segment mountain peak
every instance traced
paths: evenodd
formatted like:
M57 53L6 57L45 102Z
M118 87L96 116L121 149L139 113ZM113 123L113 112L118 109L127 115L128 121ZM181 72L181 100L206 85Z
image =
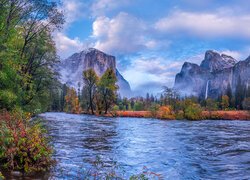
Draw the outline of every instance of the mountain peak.
M127 97L131 95L131 91L129 83L123 78L116 68L116 60L114 56L110 55L107 54L97 49L93 48L89 48L87 49L82 51L78 53L75 53L68 58L62 61L60 65L61 81L63 83L65 83L72 87L76 88L77 89L78 88L78 84L83 85L83 80L82 75L83 71L87 70L88 69L93 69L99 77L103 75L107 69L111 68L116 73L118 81L117 84L120 87L119 92L122 96L127 96Z
M221 70L232 67L237 63L237 60L230 56L223 54L221 54L216 51L212 50L207 50L209 51L206 51L204 59L201 63L200 67L202 67L202 68L210 71L211 72Z

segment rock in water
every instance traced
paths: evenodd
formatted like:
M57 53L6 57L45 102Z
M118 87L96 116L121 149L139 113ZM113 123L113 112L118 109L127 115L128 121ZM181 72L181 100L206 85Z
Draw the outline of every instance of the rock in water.
M205 53L205 57L200 66L196 64L185 62L182 67L181 72L176 75L174 87L184 96L189 96L193 95L202 98L208 97L213 98L218 98L221 94L225 94L228 88L232 88L231 89L234 94L239 79L241 79L241 83L244 85L250 84L250 57L243 61L238 61L232 57L224 54L220 54L215 51L210 50ZM209 80L209 88L207 88L207 83Z
M88 50L83 51L79 53L76 53L61 62L59 67L59 71L61 75L60 81L76 89L80 86L81 88L83 85L83 71L87 70L88 69L94 69L97 74L99 77L103 75L105 71L109 68L112 68L116 74L118 80L117 84L119 87L119 92L122 97L130 97L132 93L131 92L130 86L129 84L123 77L119 72L116 67L116 60L114 56L112 56L93 48L89 48Z

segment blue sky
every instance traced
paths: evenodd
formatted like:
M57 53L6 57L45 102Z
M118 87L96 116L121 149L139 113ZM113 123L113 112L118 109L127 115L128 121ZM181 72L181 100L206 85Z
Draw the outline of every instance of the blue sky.
M211 49L230 55L239 60L246 59L250 54L250 0L180 0L176 1L170 0L61 0L61 7L65 14L66 22L63 29L59 32L56 32L54 36L59 54L63 59L74 53L89 47L94 47L105 52L116 56L119 71L130 83L132 90L141 94L149 91L155 93L161 91L161 86L173 86L175 74L179 72L183 63L187 61L199 64L203 59L206 50Z

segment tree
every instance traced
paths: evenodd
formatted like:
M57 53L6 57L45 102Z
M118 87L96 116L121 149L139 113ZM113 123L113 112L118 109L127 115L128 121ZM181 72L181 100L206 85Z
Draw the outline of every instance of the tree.
M137 101L134 106L134 110L136 111L140 111L144 110L143 107L143 103L141 101Z
M115 74L113 70L111 69L107 69L106 71L100 79L100 80L97 85L98 88L98 92L100 96L100 101L102 102L104 109L106 115L108 111L114 103L116 101L117 95L118 86L116 85L117 79Z
M242 105L244 110L250 110L250 97L246 98L243 100L243 101Z
M58 59L56 55L55 43L52 38L52 32L55 30L60 28L64 21L62 13L59 10L56 3L53 3L47 0L6 0L1 1L0 24L0 79L1 83L0 88L0 100L1 108L11 109L16 106L21 106L28 110L33 110L39 108L46 109L50 104L50 93L49 91L56 80L56 76L53 67Z
M186 118L190 120L198 120L202 118L202 110L199 104L191 103L193 104L190 104L185 108L184 113L185 118Z
M164 103L162 104L167 105L169 105L173 107L175 111L176 107L176 102L177 102L179 98L179 94L178 93L175 89L166 87L162 87L164 88L163 94L164 98Z
M67 93L65 97L66 104L65 105L65 111L67 112L79 114L80 112L80 106L78 97L76 92L74 88L69 88L67 91Z
M218 105L216 101L210 98L209 98L207 99L206 100L206 109L209 111L213 111L218 109Z
M129 109L129 102L128 98L124 97L122 101L123 107L126 111L127 110Z
M89 69L83 72L84 87L86 91L87 95L87 102L91 110L91 113L94 114L94 97L96 94L97 89L98 77L93 69Z
M221 102L221 106L222 110L224 110L228 109L229 105L230 105L229 102L229 97L227 95L223 95L222 98Z

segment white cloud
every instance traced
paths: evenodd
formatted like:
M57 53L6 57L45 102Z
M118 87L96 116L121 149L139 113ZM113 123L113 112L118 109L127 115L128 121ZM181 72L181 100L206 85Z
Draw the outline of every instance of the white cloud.
M237 60L242 60L240 59L244 58L246 57L242 57L242 53L237 51L225 50L220 52L222 54L228 55L232 57Z
M182 33L185 35L190 34L188 35L193 35L203 37L241 37L250 38L250 14L244 15L231 15L231 13L228 13L228 9L226 10L221 10L216 13L196 13L190 12L176 11L167 17L163 18L156 22L155 27L158 31L165 33Z
M64 34L60 32L56 32L58 33L55 33L54 38L58 52L59 55L63 58L65 58L76 52L80 51L84 48L84 44L77 38L71 39Z
M120 7L123 7L129 4L131 0L95 0L91 7L92 15L95 16L102 16L106 15L106 13L116 9Z
M88 10L86 3L85 5L82 1L76 0L63 0L62 3L62 7L61 7L64 12L65 17L66 21L66 25L65 23L66 29L72 23L80 19L78 18L83 18L87 13L87 8Z
M149 40L146 39L146 26L143 21L126 13L122 12L112 19L103 16L96 19L93 24L93 37L96 38L96 43L95 48L100 49L106 52L111 53L131 53L136 52L147 47L146 44Z
M153 93L157 93L162 90L162 86L168 86L172 87L174 82L175 75L179 72L183 63L178 61L174 62L170 60L167 60L163 58L154 58L156 57L149 58L145 58L141 57L143 58L134 59L131 65L130 64L130 68L126 69L123 73L126 78L130 83L131 86L134 91L138 91L146 93L149 89L150 87ZM144 86L148 86L147 88Z

